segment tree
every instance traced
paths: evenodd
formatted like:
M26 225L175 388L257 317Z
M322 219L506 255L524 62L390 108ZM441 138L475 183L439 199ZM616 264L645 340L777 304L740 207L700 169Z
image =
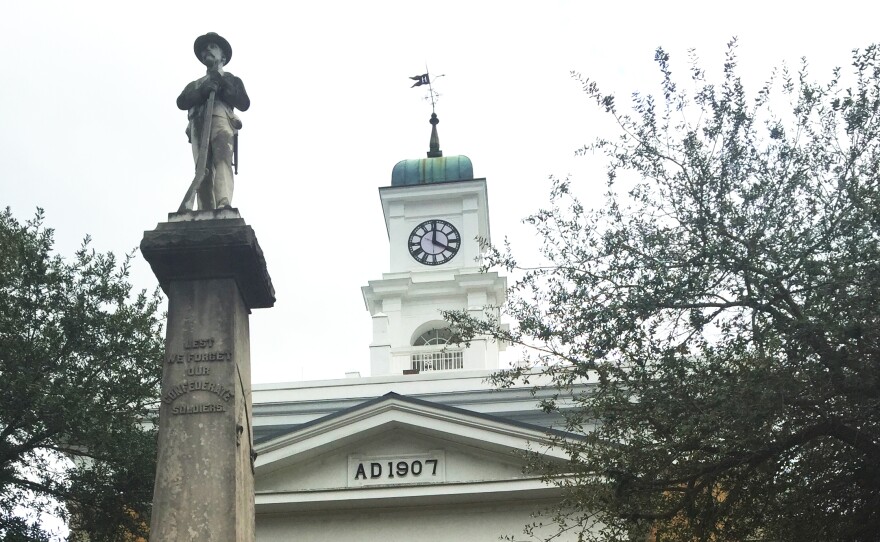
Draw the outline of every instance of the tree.
M880 530L880 160L880 51L877 46L854 51L850 80L838 68L826 84L811 81L805 60L796 74L782 68L751 98L738 74L735 40L730 42L719 85L710 83L693 55L684 85L673 76L668 54L659 48L655 57L661 77L658 95L634 94L631 114L619 111L615 98L576 73L587 95L618 123L618 135L599 139L579 152L607 157L608 190L604 205L593 210L577 199L571 180L555 180L549 206L526 219L542 237L544 265L526 268L507 250L490 249L487 263L520 274L505 311L518 323L507 333L493 321L446 314L465 339L481 333L532 348L528 363L497 377L502 385L540 373L559 391L543 408L563 414L567 431L584 434L582 439L555 439L571 458L562 469L534 457L533 467L564 488L565 499L554 517L562 530L584 531L585 540L729 541L876 541Z
M150 408L157 401L163 346L158 293L133 295L128 281L130 256L118 263L112 253L102 254L90 249L87 237L71 263L53 254L53 230L44 227L41 209L31 221L19 224L8 208L0 214L0 540L48 540L39 523L40 512L56 513L70 521L73 540L85 533L90 541L132 540L145 529L142 518L148 517L155 469L155 435L144 427Z

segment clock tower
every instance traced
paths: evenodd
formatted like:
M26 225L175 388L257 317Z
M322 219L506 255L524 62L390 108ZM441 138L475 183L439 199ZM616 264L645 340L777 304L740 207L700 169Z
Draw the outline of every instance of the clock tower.
M361 289L373 323L373 337L371 345L371 376L410 374L441 371L498 369L500 344L484 337L475 338L467 348L446 344L452 334L441 315L441 310L466 310L475 316L484 317L487 307L498 307L506 300L506 279L493 272L480 273L483 251L481 243L490 241L487 184L485 178L474 178L472 162L465 156L444 156L439 148L436 113L431 115L432 132L427 158L400 161L393 169L391 185L378 189L390 245L390 271ZM497 318L498 308L492 308L489 312Z

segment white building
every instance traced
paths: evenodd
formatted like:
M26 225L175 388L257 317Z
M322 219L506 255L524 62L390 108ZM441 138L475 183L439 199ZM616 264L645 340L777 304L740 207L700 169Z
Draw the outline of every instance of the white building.
M466 349L446 345L449 334L439 310L464 309L481 316L486 306L498 306L505 300L506 279L495 273L479 273L481 248L476 238L490 240L487 180L474 178L470 160L463 156L442 157L432 114L431 150L426 159L401 161L393 170L391 186L378 189L390 243L390 270L361 289L372 320L373 340L369 346L372 377L253 386L255 459L257 541L483 541L496 540L503 535L520 535L532 514L559 501L558 489L522 472L522 451L540 451L563 462L564 456L544 445L548 430L559 421L540 412L529 388L495 389L484 380L499 367L499 343L479 337Z

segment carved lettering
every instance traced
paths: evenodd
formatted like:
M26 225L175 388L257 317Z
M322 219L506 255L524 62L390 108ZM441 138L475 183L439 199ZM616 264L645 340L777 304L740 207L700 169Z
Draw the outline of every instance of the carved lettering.
M442 451L433 451L426 454L408 454L400 456L389 456L364 459L357 457L349 457L349 483L357 486L381 484L397 484L416 483L444 479L442 463L444 455ZM369 476L367 467L369 465Z
M226 405L220 404L209 404L195 405L176 406L172 408L172 414L176 415L187 414L214 413L220 413L228 411Z
M395 474L399 477L404 477L410 474L417 477L422 475L423 471L423 462L419 460L409 461L388 462L389 468L387 478L391 479L395 478ZM383 471L382 464L377 462L370 462L370 478L374 479L383 476ZM359 462L357 467L354 480L367 479L366 470L363 462ZM428 459L424 462L431 467L431 476L436 476L438 460L434 459Z
M196 339L184 341L184 350L200 349L213 348L214 344L214 338L208 338L206 339Z
M184 361L192 363L207 362L213 362L232 361L232 352L203 352L199 353L190 353L179 357L186 358L176 363L181 363Z
M190 362L194 363L205 362L215 362L232 361L232 352L203 352L201 353L175 354L168 355L167 363L171 364L176 363L180 364Z
M219 384L213 382L203 381L192 381L190 382L184 382L174 386L166 393L162 399L164 403L169 404L180 397L188 393L196 391L204 391L216 394L226 402L229 402L234 396L234 391Z

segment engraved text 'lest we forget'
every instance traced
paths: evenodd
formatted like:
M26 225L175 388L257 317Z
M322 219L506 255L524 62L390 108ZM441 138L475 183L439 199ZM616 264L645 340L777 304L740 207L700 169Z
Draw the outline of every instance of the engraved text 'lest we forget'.
M162 401L166 404L170 404L176 400L192 392L202 391L215 394L224 402L215 404L201 404L174 406L171 411L172 414L198 414L203 413L226 412L228 406L222 403L229 403L234 396L234 390L214 382L201 381L184 381L172 387L163 397ZM185 340L182 348L189 351L182 354L171 354L166 361L170 364L180 364L221 362L232 361L232 352L210 352L198 351L213 348L215 343L214 338ZM207 376L211 374L211 369L207 366L187 366L186 371L186 376Z

